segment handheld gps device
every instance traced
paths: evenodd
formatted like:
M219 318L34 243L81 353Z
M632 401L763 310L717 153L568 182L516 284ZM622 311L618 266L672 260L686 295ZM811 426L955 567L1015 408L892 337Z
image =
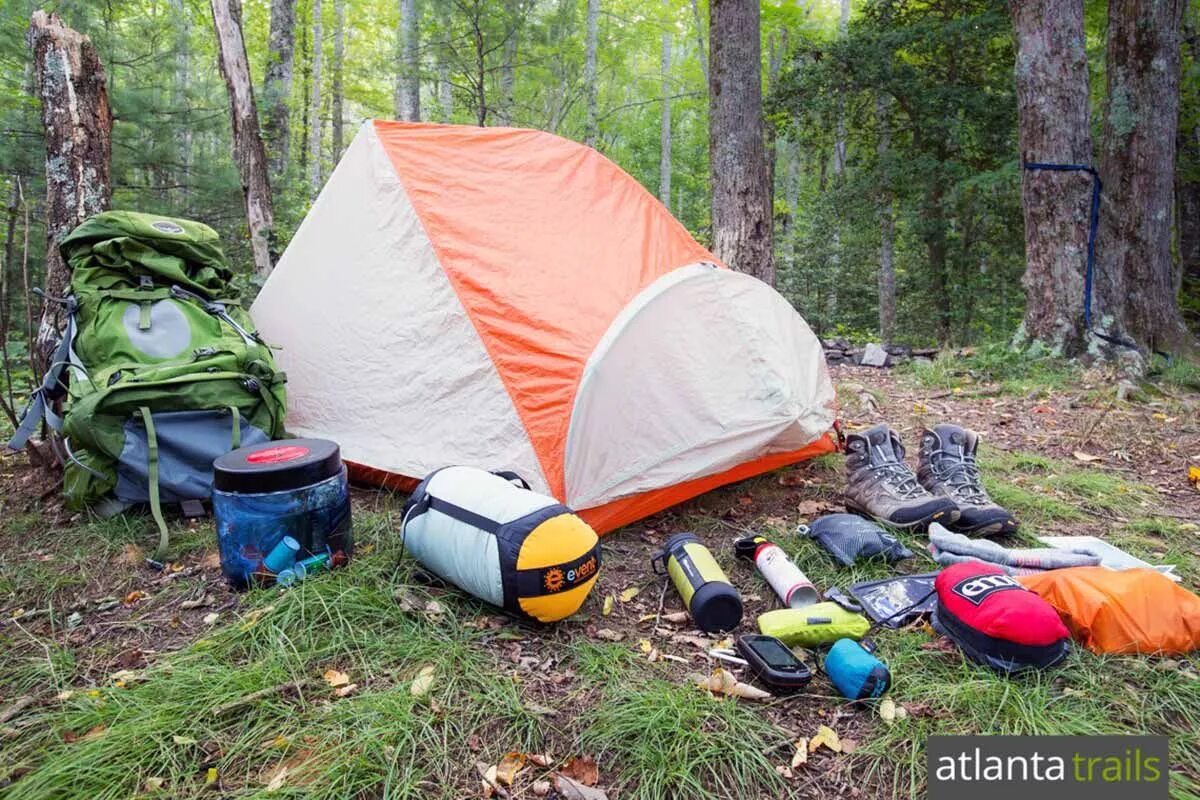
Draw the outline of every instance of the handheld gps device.
M796 692L812 679L812 671L794 655L790 649L775 637L758 634L746 634L738 637L735 643L737 651L745 660L752 673L764 684L779 693Z

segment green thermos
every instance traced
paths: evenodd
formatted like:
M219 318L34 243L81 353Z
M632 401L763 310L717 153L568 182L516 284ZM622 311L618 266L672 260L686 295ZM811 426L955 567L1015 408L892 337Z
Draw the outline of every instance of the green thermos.
M712 633L733 630L740 622L744 611L740 595L730 583L710 552L693 532L683 532L672 536L661 551L652 557L651 566L655 573L669 575L699 629Z

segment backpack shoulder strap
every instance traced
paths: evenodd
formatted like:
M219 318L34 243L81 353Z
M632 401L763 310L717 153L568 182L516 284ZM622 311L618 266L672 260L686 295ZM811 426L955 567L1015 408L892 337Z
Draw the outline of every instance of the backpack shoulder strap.
M57 387L62 374L70 361L70 349L76 328L74 311L75 305L73 300L69 300L67 324L59 343L52 356L50 366L39 387L35 389L24 412L19 426L7 446L11 450L20 450L25 446L43 419L56 431L61 429L62 419L50 409L50 405L53 393Z

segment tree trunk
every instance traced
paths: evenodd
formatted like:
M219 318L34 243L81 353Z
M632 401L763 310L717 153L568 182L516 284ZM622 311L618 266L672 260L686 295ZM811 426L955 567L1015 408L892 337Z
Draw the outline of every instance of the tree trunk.
M449 65L444 56L439 56L437 64L437 81L440 121L447 123L451 121L453 110L453 96Z
M1101 327L1108 324L1146 350L1170 350L1191 344L1175 295L1171 250L1171 216L1180 90L1180 29L1183 0L1159 0L1151 4L1135 0L1111 0L1108 7L1108 37L1106 63L1107 94L1104 113L1101 164L1104 192L1097 252L1096 298Z
M420 121L419 28L416 0L399 0L400 17L397 34L399 57L399 68L397 73L395 91L395 110L397 119L408 121Z
M664 24L661 43L661 104L659 187L658 198L670 210L671 208L672 148L671 86L670 82L672 37L670 24L671 18L671 0L663 0Z
M704 33L705 29L702 20L698 0L691 0L690 4L693 15L698 49L697 52L702 73L706 86L709 82L709 74L708 49Z
M264 110L264 142L270 165L270 178L274 186L281 187L288 166L290 142L289 102L293 78L296 13L296 0L272 0L271 7L267 63L263 86Z
M343 151L344 122L343 115L344 92L343 85L345 10L345 0L335 0L335 20L331 112L332 140L332 163L336 165Z
M299 139L301 146L299 150L299 171L302 176L307 176L308 166L308 143L310 135L311 77L311 49L309 41L309 25L304 25L300 27L299 40L302 85L301 110L301 129Z
M1092 155L1089 120L1088 73L1083 21L1083 0L1021 0L1010 5L1015 34L1016 56L1014 72L1018 107L1020 152L1023 163L1091 165ZM1022 169L1022 205L1024 218L1026 267L1023 280L1026 297L1023 338L1045 344L1051 351L1074 357L1086 347L1084 324L1084 282L1092 184L1089 173Z
M171 8L177 26L175 46L175 72L173 105L180 114L177 120L177 132L179 152L178 203L184 214L189 214L191 176L193 160L193 130L190 110L191 60L190 38L191 32L189 9L185 0L171 0Z
M890 188L889 168L891 132L890 106L887 95L877 92L875 104L876 117L878 126L877 155L881 171L879 200L880 246L878 284L878 309L880 336L884 344L891 344L895 336L896 302L896 280L894 262L894 238L895 230L894 207L894 196Z
M48 299L65 296L69 281L69 272L57 246L68 233L87 218L108 208L111 201L111 138L112 116L107 94L103 67L90 38L64 25L57 15L38 10L32 15L29 37L35 69L35 89L41 100L46 152L46 220L47 240L44 289ZM36 338L30 349L38 374L47 370L65 320L64 309L58 302L44 302Z
M709 39L711 44L709 93L710 121L710 168L712 183L712 217L714 253L729 266L757 277L773 286L775 282L772 241L772 196L764 147L761 74L760 12L757 0L711 0Z
M500 71L500 102L497 116L500 126L512 126L514 101L515 77L515 66L519 33L521 22L521 11L518 0L505 0L505 15L506 21L502 63Z
M322 186L322 162L321 155L322 133L321 119L322 99L323 39L323 0L313 0L312 9L311 84L309 111L309 139L308 143L309 183L310 195L315 196Z
M1179 151L1176 175L1176 206L1177 248L1179 259L1177 290L1185 297L1200 298L1200 107L1200 92L1194 83L1189 87L1192 102L1190 119L1185 120L1181 117L1177 138L1177 146ZM1194 18L1188 18L1184 28L1184 39L1187 43L1193 70L1200 68L1200 33L1197 29ZM1200 332L1200 316L1192 318L1193 331Z
M830 237L830 289L826 304L826 314L830 323L836 325L838 316L841 279L841 228L839 219L834 219L831 226ZM834 147L831 169L833 188L838 189L842 186L847 154L846 105L845 92L839 88L837 98L837 114ZM840 10L838 34L841 40L847 38L850 7L850 0L840 0Z
M584 78L586 97L586 119L585 144L595 147L598 135L598 103L597 58L599 5L599 0L587 0Z
M260 133L257 113L243 38L238 0L210 0L218 44L218 58L221 72L225 80L230 102L234 159L237 165L246 209L252 254L256 272L263 277L272 271L272 249L273 209L265 152Z

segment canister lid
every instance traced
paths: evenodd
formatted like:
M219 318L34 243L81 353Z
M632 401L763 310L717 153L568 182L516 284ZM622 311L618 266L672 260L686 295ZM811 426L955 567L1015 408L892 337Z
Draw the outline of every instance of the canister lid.
M306 487L338 475L342 469L339 446L335 442L318 439L292 439L261 443L240 448L217 458L214 462L214 488L219 491L252 494L281 491Z

